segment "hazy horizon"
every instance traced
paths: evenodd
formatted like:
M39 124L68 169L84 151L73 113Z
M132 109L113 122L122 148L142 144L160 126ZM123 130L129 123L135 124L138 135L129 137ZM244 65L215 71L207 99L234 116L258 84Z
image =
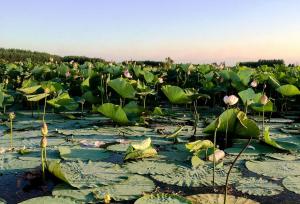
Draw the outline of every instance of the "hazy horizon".
M249 61L261 59L284 59L286 63L295 63L299 64L300 60L300 12L299 14L300 4L297 0L264 0L243 1L233 0L224 1L218 0L213 1L191 0L184 1L176 0L169 0L161 1L157 0L147 1L129 0L125 1L117 0L106 1L102 0L90 0L82 1L60 0L44 1L32 0L22 1L13 0L0 2L1 9L0 16L0 47L22 49L45 52L64 56L69 55L79 55L102 58L106 60L120 61L127 60L151 60L160 61L170 56L176 62L207 63L224 61L228 64L234 64L239 61Z

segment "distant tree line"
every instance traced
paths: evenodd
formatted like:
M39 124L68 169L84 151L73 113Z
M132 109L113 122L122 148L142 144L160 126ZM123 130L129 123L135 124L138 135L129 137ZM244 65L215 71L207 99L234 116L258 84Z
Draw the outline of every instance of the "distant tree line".
M91 58L83 56L66 56L62 58L63 63L64 62L68 62L72 61L76 62L80 64L84 64L83 63L88 61L89 62L95 63L96 62L105 62L105 60L100 58Z
M284 60L280 59L276 59L268 60L261 59L257 61L247 62L240 62L239 65L241 66L245 66L255 68L260 66L265 65L272 67L274 67L274 65L285 65L285 64Z
M25 61L29 59L33 62L36 63L41 63L48 62L52 57L53 61L57 61L60 62L62 58L60 56L56 55L52 55L48 53L42 52L31 51L27 50L15 49L10 49L0 48L0 59L4 60L8 62L14 62Z

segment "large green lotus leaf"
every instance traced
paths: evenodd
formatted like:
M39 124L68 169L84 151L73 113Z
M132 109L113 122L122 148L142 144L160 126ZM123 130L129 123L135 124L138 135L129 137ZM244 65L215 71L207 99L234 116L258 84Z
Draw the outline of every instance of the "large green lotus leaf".
M149 71L144 71L143 73L145 81L148 83L151 83L154 79L154 74L153 74Z
M223 204L224 202L224 194L199 194L195 195L187 196L186 198L190 200L194 204ZM246 198L240 197L236 197L231 195L227 195L226 202L229 204L260 204L257 202Z
M281 161L275 160L277 161L247 161L246 164L247 169L255 173L270 177L281 178L288 176L300 175L300 170L299 172L300 166L300 161Z
M238 93L238 94L242 100L245 105L251 105L249 104L256 102L254 101L258 100L256 99L261 97L261 93L257 93L257 95L252 88L248 88L248 89L242 91Z
M265 128L263 141L267 144L279 149L284 150L293 151L297 151L299 148L299 146L293 143L279 141L273 140L270 136L269 128L268 126Z
M115 152L126 152L130 144L113 144L115 145L111 145L106 148L107 150Z
M188 96L183 89L177 86L167 85L166 85L161 88L163 89L161 89L166 96L172 104L185 104L191 102L191 100Z
M236 183L235 187L237 190L250 195L263 196L271 196L279 194L284 190L282 187L275 183L267 181L267 180L260 178L251 177L247 178L244 178L238 181L240 182Z
M180 196L175 194L170 194L160 193L158 194L154 194L146 195L136 200L134 204L192 204L192 202L183 197Z
M108 82L108 86L109 86L115 91L123 98L134 99L135 97L136 91L131 84L124 79L122 78L118 78L113 80L112 80Z
M173 163L160 162L156 161L142 160L141 161L126 163L125 168L131 173L144 174L142 175L149 174L153 174L151 175L160 174L171 174L174 172L176 172L179 167Z
M121 182L112 185L94 188L82 189L77 189L70 186L66 184L60 184L56 186L52 192L52 195L60 197L68 197L79 202L90 203L94 203L98 201L103 199L105 194L109 194L115 201L120 201L137 199L139 197L145 192L152 192L155 188L155 184L151 179L138 175L131 175L125 180Z
M300 95L300 91L296 86L289 84L285 85L283 85L276 89L276 91L280 93L284 96L291 96Z
M0 155L0 174L13 174L30 170L36 168L40 166L41 162L37 160L38 161L29 161L23 160L16 158L17 157L12 154L6 153L4 155Z
M269 80L268 81L273 88L278 89L276 88L280 87L280 83L275 77L271 76L269 76Z
M261 103L254 103L250 105L251 109L258 112L271 112L276 111L276 108L270 100L266 105L262 105Z
M53 99L47 101L47 103L55 108L64 108L70 111L73 111L77 109L79 105L78 104L74 99L70 97L68 93L62 93L57 97Z
M4 94L0 89L0 107L4 106L3 105L4 99Z
M111 103L106 103L102 105L97 109L100 113L101 113L107 117L112 119L113 121L121 124L125 124L129 122L129 121L125 112L119 105L115 105Z
M72 186L78 188L92 187L96 187L104 185L110 185L121 181L127 178L128 174L122 169L117 165L111 163L101 162L92 162L84 163L79 161L77 162L69 162L63 163L53 162L49 162L48 167L49 172L56 176L58 178L68 183Z
M242 123L239 123L236 125L235 132L239 137L244 138L251 138L249 137L258 138L260 134L260 132L259 127L257 125L253 120L249 119L245 118L247 119L243 119Z
M93 95L92 91L88 91L86 92L82 95L82 99L83 98L88 102L92 104L97 104L101 102L101 99L100 98Z
M272 154L268 154L265 156L275 159L285 161L290 161L299 160L300 158L300 154L295 154L279 153L270 153Z
M219 129L218 127L218 132L224 132L226 131L227 123L228 120L228 133L230 133L234 132L237 116L239 110L235 109L229 109L225 111L219 116L221 123ZM216 119L206 127L203 130L204 133L214 133L214 132L217 127L217 119Z
M60 156L65 160L71 160L94 161L98 161L106 159L111 156L111 154L102 149L96 148L86 148L74 147L72 148L64 146L60 146L59 149Z
M41 100L47 97L48 96L50 95L46 93L40 93L42 94L27 95L26 96L27 100L32 102L36 102Z
M57 93L63 89L62 85L60 83L52 81L44 81L46 82L42 82L41 85L44 90L47 88L48 90L49 88L50 93Z
M283 186L290 191L291 191L297 194L300 194L300 176L289 176L285 178L284 178L282 182Z
M237 74L239 77L244 86L247 86L250 81L250 79L253 73L255 73L255 70L251 68L243 67L239 67L239 72L238 70Z
M37 90L41 88L41 85L37 85L33 86L24 88L16 89L19 91L28 95L31 94L35 93Z
M177 151L173 150L171 151L159 151L158 156L160 158L166 161L176 161L183 162L187 161L191 154L187 151Z
M243 155L257 155L262 154L275 153L279 151L277 149L270 146L264 144L258 141L254 140L252 140L252 141L248 147L243 153ZM233 144L233 146L224 150L227 154L236 155L243 149L247 142L246 140L239 140L239 141Z
M138 102L132 101L130 102L123 107L123 109L128 117L135 117L139 115L143 112L143 108L138 105L137 103Z
M151 192L155 189L155 185L153 181L150 179L143 176L137 175L133 175L128 177L128 179L116 184L103 187L97 188L95 192L97 197L104 197L105 194L109 194L115 201L119 201L130 200L136 199L142 195L147 192Z
M151 175L153 178L159 181L167 184L180 186L185 187L193 187L212 186L213 184L212 180L213 180L212 174L213 170L213 168L209 166L205 165L193 169L187 168L179 168L175 171L169 174L155 175ZM225 183L227 172L229 168L227 167L220 167L222 168L217 168L215 172L216 177L215 178L215 185L220 186L225 184ZM242 176L241 172L237 168L233 168L231 174L231 176L229 180L229 183L234 183L238 181Z
M209 140L196 140L198 141L191 142L186 144L185 147L191 152L196 152L202 149L207 149L212 147L215 145Z
M73 204L77 203L73 200L66 198L55 197L49 196L41 196L43 197L38 197L27 200L19 203L20 204L56 204L60 203L69 204Z

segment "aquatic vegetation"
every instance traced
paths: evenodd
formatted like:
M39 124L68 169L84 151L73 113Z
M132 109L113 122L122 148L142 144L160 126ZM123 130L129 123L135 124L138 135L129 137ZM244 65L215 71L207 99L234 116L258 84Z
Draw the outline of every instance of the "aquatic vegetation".
M44 121L42 128L41 127L42 138L40 143L41 149L41 156L42 172L43 177L45 180L45 167L47 164L47 150L46 150L48 143L47 139L48 131L48 127L46 123Z
M192 202L185 198L178 195L172 194L168 194L161 193L157 194L152 194L146 195L142 197L137 200L136 200L134 204L153 204L157 203L166 204L174 203L179 204L191 204Z
M140 142L132 143L129 146L126 151L125 155L124 160L131 160L145 158L149 157L153 157L158 154L157 153L156 149L154 149L151 145L151 138L147 138L146 140Z
M16 117L14 112L10 112L12 113L9 113L9 117L10 127L10 148L13 148L13 121L15 118Z

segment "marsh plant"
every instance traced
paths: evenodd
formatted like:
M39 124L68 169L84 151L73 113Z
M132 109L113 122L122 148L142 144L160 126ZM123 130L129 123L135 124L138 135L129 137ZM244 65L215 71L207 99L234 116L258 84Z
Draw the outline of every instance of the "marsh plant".
M239 98L234 95L227 96L227 94L223 99L224 102L227 106L226 110L230 109L229 108L229 107L234 105L238 102ZM226 126L225 137L224 142L225 148L227 147L228 139L228 121L227 119ZM228 110L227 112L228 115Z
M10 112L12 113L9 113L10 128L10 148L13 148L13 121L15 118L16 117L14 112Z
M49 88L45 88L44 91L44 92L46 95L44 99L44 103L43 116L42 121L43 119L43 123L45 123L46 108L47 104L47 97L50 92L50 89Z
M263 108L262 115L263 119L262 120L262 134L261 138L262 136L261 140L262 139L264 134L265 128L265 116L264 112L265 114L265 110L264 108L266 104L267 104L269 100L267 96L264 94L263 94L260 99L260 103L264 106L261 107Z
M44 121L42 128L41 129L42 137L40 145L41 147L41 158L42 170L42 174L44 180L45 178L45 170L47 159L46 149L48 141L47 142L48 129L47 125Z

